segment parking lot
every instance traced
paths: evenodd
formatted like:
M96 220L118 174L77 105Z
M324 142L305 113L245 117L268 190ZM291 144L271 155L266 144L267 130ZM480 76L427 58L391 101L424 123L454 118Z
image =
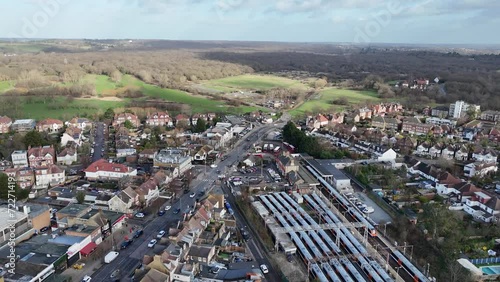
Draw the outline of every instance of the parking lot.
M381 208L366 195L365 193L361 192L355 192L352 196L356 197L354 198L350 197L349 201L355 205L353 206L359 206L361 211L363 208L373 208L373 212L371 209L369 213L365 213L365 215L377 223L382 224L386 223L391 221L391 217ZM361 203L361 205L357 205L356 203Z

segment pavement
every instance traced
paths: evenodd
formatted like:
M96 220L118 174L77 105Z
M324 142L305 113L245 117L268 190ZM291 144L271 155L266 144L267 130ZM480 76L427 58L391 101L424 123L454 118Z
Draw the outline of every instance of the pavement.
M157 252L159 253L165 248L158 245L154 248L147 248L148 242L155 237L159 230L167 230L178 223L181 218L181 214L172 214L178 208L184 210L188 205L192 207L195 203L195 197L191 198L188 194L184 194L172 203L172 208L163 216L152 219L149 223L145 223L143 230L144 234L139 238L135 239L131 246L124 250L121 250L119 256L111 263L102 265L92 276L92 281L110 281L109 275L116 270L120 270L120 275L118 279L128 277L146 254L152 255ZM273 124L258 127L236 142L233 149L226 154L227 158L223 161L216 161L217 168L207 167L206 173L202 173L196 181L192 185L190 193L195 192L206 191L215 184L218 177L217 170L225 170L227 166L241 160L245 153L245 148L252 143L257 141L264 136L267 131L275 129L280 125ZM269 262L263 247L259 240L250 239L248 246L256 260L260 264L267 264L270 273L265 276L270 281L280 281L279 277ZM235 217L238 223L239 227L249 226L245 219L236 208L235 211ZM234 197L227 190L223 190L229 195L228 200L231 205L235 206ZM96 139L100 138L102 131L98 125L97 130ZM248 228L253 238L257 238L255 233L252 228ZM96 153L101 152L98 149L98 142L96 141L95 149ZM99 156L94 153L94 157Z

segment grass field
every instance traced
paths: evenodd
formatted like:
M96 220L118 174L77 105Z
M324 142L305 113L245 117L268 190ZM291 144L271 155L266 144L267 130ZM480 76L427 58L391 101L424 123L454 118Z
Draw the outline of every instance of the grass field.
M40 44L14 43L4 42L0 42L0 51L7 53L34 53L42 51L48 47L50 47L46 45Z
M377 97L377 93L370 91L360 91L344 89L330 88L331 89L326 89L317 94L313 96L307 101L306 101L296 108L290 111L291 116L298 116L306 113L307 112L311 112L319 110L342 110L346 108L350 105L354 105L361 104L367 102L378 102L382 100ZM346 98L350 104L345 106L332 104L332 102L340 98Z
M234 107L226 105L224 101L213 100L208 97L202 96L196 96L182 91L162 88L149 84L147 84L130 75L124 75L121 81L117 83L112 82L106 75L87 75L82 80L94 84L99 97L88 99L77 99L69 103L65 97L58 97L52 102L44 103L42 98L34 99L31 103L27 103L25 98L21 98L19 106L23 113L26 113L26 118L42 119L50 117L64 119L83 114L91 115L104 112L108 108L122 108L127 106L127 104L133 100L128 98L113 100L108 98L115 96L119 92L129 88L137 89L142 91L146 97L136 98L140 100L155 98L171 102L190 105L192 113L216 112L235 113L242 114L248 112L254 111L258 108L246 106ZM0 82L0 94L11 87L10 82ZM57 83L61 86L69 86L72 84L66 83Z
M10 81L0 81L0 93L2 93L12 88L14 86L10 85L14 82Z
M265 90L277 87L288 88L294 88L305 89L308 87L302 83L298 81L282 77L266 75L246 74L248 75L243 75L214 80L204 82L200 83L205 87L224 92L230 92L240 90Z

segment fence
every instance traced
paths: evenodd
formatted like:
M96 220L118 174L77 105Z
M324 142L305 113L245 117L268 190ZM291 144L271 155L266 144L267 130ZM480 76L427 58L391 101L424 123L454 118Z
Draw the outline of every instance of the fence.
M470 261L471 263L477 265L491 264L500 263L500 257L492 257L488 258L472 259L470 259Z

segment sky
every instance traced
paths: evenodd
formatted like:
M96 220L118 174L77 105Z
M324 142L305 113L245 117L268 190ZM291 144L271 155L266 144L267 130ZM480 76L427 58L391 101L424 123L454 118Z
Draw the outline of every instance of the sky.
M500 0L494 0L225 0L0 0L0 6L4 12L0 18L0 38L54 38L129 39L274 41L297 42L398 43L433 44L500 44L499 30L500 26Z

